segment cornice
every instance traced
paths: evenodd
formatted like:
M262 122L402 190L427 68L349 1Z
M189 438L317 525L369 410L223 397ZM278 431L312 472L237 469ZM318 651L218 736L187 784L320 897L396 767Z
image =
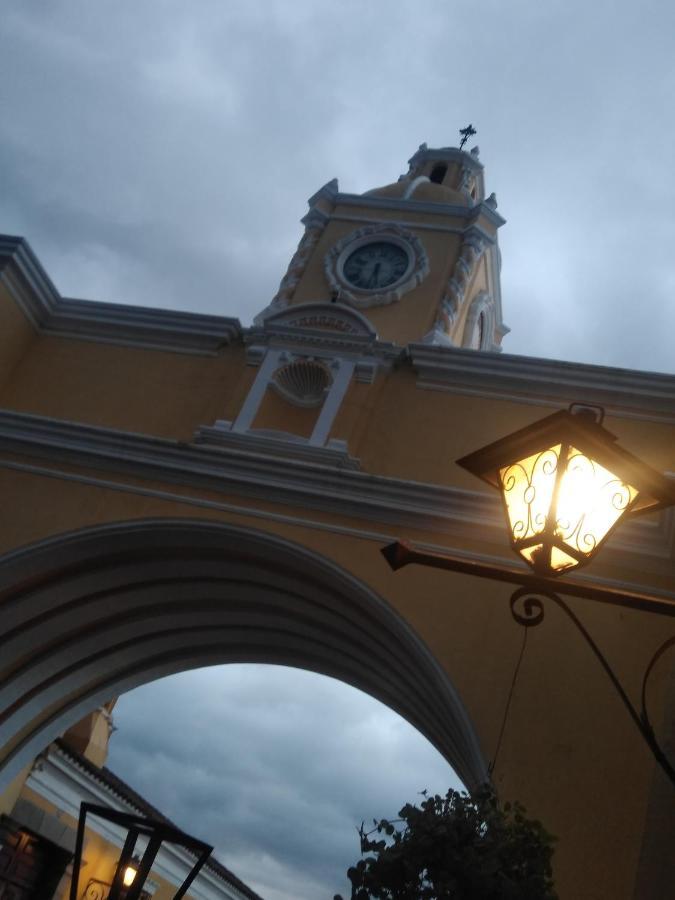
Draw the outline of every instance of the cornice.
M230 423L218 422L213 426L202 426L196 431L195 444L220 448L248 455L253 449L278 459L292 460L297 462L315 464L323 468L327 467L356 470L360 468L360 461L350 456L343 442L330 441L325 446L313 446L299 440L293 440L294 435L290 435L286 438L276 434L251 431L244 433L233 432L230 428Z
M581 400L602 405L608 413L619 417L675 425L675 376L671 375L505 354L488 353L454 347L435 346L418 343L409 345L408 351L411 362L418 375L418 387L557 407Z
M438 160L452 162L457 162L472 169L476 173L482 172L484 167L476 155L456 147L430 148L425 144L421 144L419 148L408 161L408 163L411 169L421 162L429 160Z
M309 207L311 208L317 205L320 201L325 200L329 202L333 202L335 197L339 194L339 186L337 178L333 178L316 191L307 201Z
M371 357L391 363L404 357L405 349L391 342L381 341L367 335L351 334L327 329L280 325L268 328L253 327L244 331L243 340L248 347L278 346L290 349L296 348L301 349L311 348L315 351L322 351L360 359L366 357ZM331 308L326 303L326 311L328 315Z
M238 319L196 313L65 298L61 296L25 239L0 234L0 279L36 330L44 334L179 352L215 355L220 349L241 337L242 330Z
M490 493L369 474L358 469L358 462L338 448L316 448L304 455L290 441L281 454L278 439L252 434L232 436L204 426L198 433L199 442L187 443L14 412L0 410L0 452L48 460L50 465L67 464L126 476L269 501L303 510L312 509L333 515L376 522L401 530L403 534L414 530L453 535L486 543L504 543L502 513L498 497ZM675 552L675 515L673 509L627 523L612 540L609 547L660 559L671 559Z
M380 197L346 193L337 193L334 198L335 207L344 206L369 207L388 211L421 213L449 217L462 218L473 222L482 216L496 228L505 224L506 220L490 205L485 200L472 206L466 206L410 199Z

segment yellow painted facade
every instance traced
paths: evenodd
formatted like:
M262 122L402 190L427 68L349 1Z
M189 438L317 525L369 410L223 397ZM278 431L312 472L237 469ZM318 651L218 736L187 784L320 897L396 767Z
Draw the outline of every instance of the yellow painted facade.
M675 820L660 798L669 789L602 670L562 615L552 608L541 626L529 631L523 661L503 724L523 633L510 616L507 586L415 566L392 574L378 550L396 537L490 562L512 561L497 499L453 461L576 400L606 406L608 427L625 447L662 472L674 471L675 378L500 355L502 335L496 201L485 195L477 154L421 147L399 183L356 197L329 184L310 200L305 235L274 300L249 330L225 319L219 322L147 311L147 321L101 306L46 310L35 262L25 247L6 243L0 302L0 535L5 597L30 595L38 617L39 585L84 591L92 568L108 577L118 625L91 636L112 649L95 674L70 682L55 660L48 674L30 670L25 679L36 700L12 714L0 755L8 774L25 763L24 756L112 695L99 697L190 666L233 660L286 661L348 679L408 715L471 783L489 772L504 798L519 800L559 838L555 867L561 900L657 900L670 876L663 843ZM265 651L249 649L239 631L229 624L217 647L196 632L190 655L157 643L164 628L188 627L189 602L170 588L165 619L155 608L135 624L134 638L147 661L122 664L123 627L130 609L102 549L121 541L119 578L134 578L125 541L138 528L138 566L165 550L171 578L200 559L202 535L222 533L223 565L235 583L237 533L252 544L244 559L270 560L270 591L303 576L303 559L327 574L321 590L349 598L352 584L393 616L379 648L377 626L355 625L344 610L315 634L316 657L282 637L284 609L291 619L302 588L284 587ZM671 597L675 594L675 526L671 510L628 524L578 580ZM670 619L575 599L572 604L637 703L642 673L654 649L674 630ZM363 662L348 670L343 648L361 643L376 658L399 627L424 660L392 688ZM650 684L650 711L666 747L675 703L672 660L664 656ZM436 691L435 665L459 700L448 699L447 738L444 707L411 713ZM245 622L247 599L228 586L217 613L206 609L193 620L205 629L231 603ZM407 252L407 278L399 297L381 274L397 253ZM43 653L38 625L19 617L15 632ZM298 362L296 394L280 389L279 371ZM344 272L351 259L371 287L358 291ZM72 532L102 537L82 558ZM371 247L361 261L355 251L379 241L387 245L381 263ZM183 523L181 558L169 535ZM466 721L465 751L451 749ZM83 643L94 625L82 619ZM268 627L257 607L253 625ZM288 565L278 560L288 546Z

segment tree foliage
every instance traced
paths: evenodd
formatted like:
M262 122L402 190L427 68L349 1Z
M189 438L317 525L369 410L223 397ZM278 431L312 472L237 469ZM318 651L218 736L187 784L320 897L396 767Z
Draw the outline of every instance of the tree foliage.
M537 821L527 818L523 807L516 803L500 805L492 788L486 785L471 795L449 790L445 797L421 795L425 798L419 805L406 804L400 811L398 820L374 820L374 827L366 832L363 823L359 830L362 859L347 871L352 887L352 900L539 900L558 900L553 886L551 862L554 840ZM343 900L338 894L333 900Z

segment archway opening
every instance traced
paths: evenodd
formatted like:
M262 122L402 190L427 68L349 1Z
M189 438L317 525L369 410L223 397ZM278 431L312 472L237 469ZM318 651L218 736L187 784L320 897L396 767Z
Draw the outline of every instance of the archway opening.
M263 533L215 523L186 520L146 520L101 527L52 539L7 557L0 566L4 638L0 700L0 767L5 782L49 743L97 705L157 678L194 668L224 663L264 663L291 666L326 675L354 686L393 709L427 737L469 787L486 779L486 768L475 733L456 691L427 649L397 613L371 589L328 560L300 546Z
M420 801L419 791L441 792L462 786L445 760L410 724L374 699L333 679L287 667L235 664L177 674L122 695L114 710L116 730L111 739L107 766L151 803L187 831L215 845L215 856L267 900L307 900L336 893L349 894L345 870L359 857L357 825L378 816L394 817L404 803Z

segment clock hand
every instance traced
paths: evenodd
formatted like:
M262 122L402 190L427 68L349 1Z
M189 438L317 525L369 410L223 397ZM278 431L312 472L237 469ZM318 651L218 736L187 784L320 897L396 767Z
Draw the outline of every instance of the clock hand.
M379 272L381 264L380 262L377 262L374 267L371 276L369 280L369 287L377 287L379 282Z

